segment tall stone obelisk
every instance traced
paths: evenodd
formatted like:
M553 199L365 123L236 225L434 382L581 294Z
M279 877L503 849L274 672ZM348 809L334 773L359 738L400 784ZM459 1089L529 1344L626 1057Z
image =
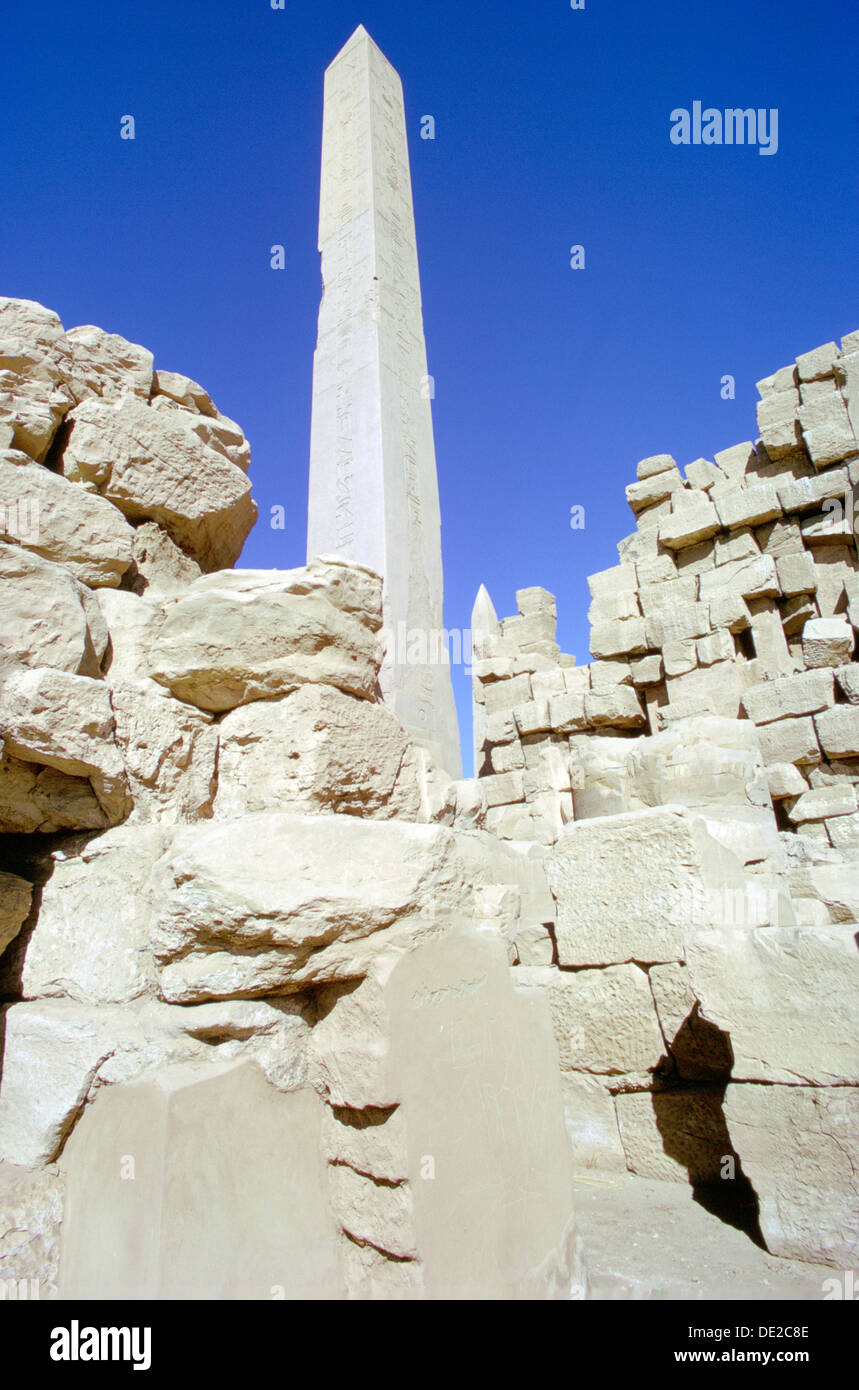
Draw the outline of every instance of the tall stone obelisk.
M374 568L384 579L384 627L389 640L380 678L384 700L410 732L427 747L453 776L461 776L460 746L442 613L443 589L438 488L402 87L399 76L361 25L325 72L319 235L323 287L314 360L307 554L339 554Z

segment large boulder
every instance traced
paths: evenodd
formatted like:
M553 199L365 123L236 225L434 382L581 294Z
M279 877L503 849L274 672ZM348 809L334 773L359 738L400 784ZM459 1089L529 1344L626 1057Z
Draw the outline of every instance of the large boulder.
M148 349L93 325L80 325L67 330L66 339L70 348L75 380L73 386L78 400L87 395L97 396L105 400L118 400L129 394L144 402L148 401L153 385L153 355Z
M88 398L69 415L70 429L61 460L65 477L100 492L132 521L155 521L207 572L234 564L257 515L246 474L219 451L205 445L182 418L182 413L157 411L130 396L113 403Z
M117 586L132 560L133 529L118 510L107 501L29 459L23 452L10 451L0 455L0 506L7 517L14 511L17 524L6 532L24 547L65 566L81 581L92 586ZM29 519L26 526L21 523L24 515Z
M160 907L154 938L162 997L178 1004L227 997L250 997L289 992L327 981L360 978L379 951L443 932L453 917L471 911L472 867L457 855L457 835L444 827L393 821L367 821L343 814L326 818L262 812L232 820L179 827L152 877Z
M101 828L120 822L130 809L123 763L114 738L115 724L109 689L103 681L42 667L31 669L19 667L7 672L0 681L0 735L5 743L5 757L51 769L65 777L86 780L101 812L100 826L92 827L89 815L83 828ZM75 799L81 789L75 785L68 790ZM3 799L2 781L0 777L0 806Z
M13 446L39 461L45 458L61 421L76 399L70 383L74 371L71 350L58 315L33 301L0 297L0 422L9 422L14 429Z
M421 806L418 755L401 725L386 707L353 697L329 685L303 685L285 699L252 703L229 712L219 724L218 783L215 816L226 819L250 812L282 809L349 814L364 817L418 819Z
M154 678L176 696L209 711L222 712L249 701L279 697L307 682L327 684L368 700L374 698L381 654L376 635L381 625L381 579L365 567L338 560L315 559L306 567L289 571L232 571L200 577L171 608L152 648L151 668Z
M26 550L0 542L0 600L6 620L2 648L3 661L34 667L49 667L78 675L99 678L108 638L107 630L98 603L90 589L78 581L69 570Z

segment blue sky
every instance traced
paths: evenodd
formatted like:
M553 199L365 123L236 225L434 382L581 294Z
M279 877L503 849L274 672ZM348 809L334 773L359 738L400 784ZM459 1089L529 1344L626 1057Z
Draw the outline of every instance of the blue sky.
M575 12L566 0L530 3L291 0L275 11L268 0L160 0L112 5L48 2L8 8L0 26L4 98L4 191L0 216L0 293L35 299L57 310L66 326L92 322L152 348L157 365L195 377L249 435L260 520L245 547L241 565L290 567L304 560L312 360L320 285L316 239L323 70L361 21L402 75L405 91L442 506L447 625L467 627L476 588L485 581L502 616L514 610L514 589L540 583L557 594L561 646L587 661L586 575L617 562L616 542L634 528L623 494L641 456L670 451L681 465L754 435L755 381L804 351L859 326L859 88L859 7L816 7L801 0L589 1ZM674 146L669 139L671 110L699 101L713 107L778 108L779 148L771 157L750 146ZM466 762L470 762L470 682L458 670L455 681ZM272 532L267 521L272 505L286 506L286 530ZM286 246L286 270L270 269L269 247ZM420 140L420 117L435 116L436 140ZM570 530L571 506L585 506L585 530ZM119 139L124 114L135 116L136 140ZM570 269L572 244L585 246L585 270ZM721 377L736 377L736 399L721 399Z

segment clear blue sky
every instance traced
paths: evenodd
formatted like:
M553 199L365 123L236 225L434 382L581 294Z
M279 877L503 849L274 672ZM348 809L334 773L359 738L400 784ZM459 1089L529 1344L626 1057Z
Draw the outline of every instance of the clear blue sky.
M404 3L400 0L290 0L278 11L266 0L151 0L120 4L47 2L7 7L0 28L4 100L1 293L36 299L58 311L66 327L92 322L150 347L158 365L196 378L249 435L259 519L240 564L285 567L303 564L312 362L320 284L316 236L323 70L360 21L401 73L405 90L441 492L447 626L467 626L476 587L485 581L502 616L512 611L517 587L541 583L559 596L559 641L587 661L587 574L617 562L616 542L634 528L623 494L640 456L670 451L681 465L754 435L754 382L804 351L858 327L859 9L853 0L822 7L799 0L588 0L582 12L563 0ZM753 147L678 147L669 142L670 111L699 101L713 107L778 108L779 152L764 157ZM470 762L470 681L455 673L466 763ZM586 270L569 268L570 245L586 247ZM435 142L418 138L423 114L437 119ZM269 268L269 247L286 246L285 271ZM287 507L285 532L267 525L274 504ZM120 118L135 115L136 141L120 140ZM735 375L736 400L720 399L720 378ZM568 526L573 504L586 507L584 532Z

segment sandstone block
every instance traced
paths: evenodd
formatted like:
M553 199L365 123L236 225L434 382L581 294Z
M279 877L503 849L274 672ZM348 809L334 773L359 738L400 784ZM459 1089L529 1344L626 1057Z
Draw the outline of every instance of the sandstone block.
M778 719L794 718L819 712L826 709L834 703L834 679L831 669L821 669L796 674L762 682L748 688L743 694L743 706L749 718L759 725L768 724Z
M857 442L853 432L844 399L837 390L826 395L818 397L801 406L798 413L806 449L812 461L818 468L838 461L857 452Z
M719 1101L718 1091L691 1088L678 1092L642 1092L616 1095L615 1101L621 1138L628 1168L640 1176L664 1181L689 1183L696 1185L715 1181L720 1177L723 1156L732 1152Z
M646 721L638 697L633 689L625 685L617 685L604 692L588 691L585 696L585 712L588 723L598 727L609 725L632 728L643 726Z
M707 494L701 493L700 496L690 493L682 508L672 512L671 516L659 522L658 534L659 542L664 546L672 550L680 550L708 539L716 534L721 523L717 512Z
M859 706L848 704L838 704L815 716L815 725L822 749L828 758L850 758L859 756Z
M712 495L722 525L730 529L760 525L773 520L781 515L781 505L774 485L766 483L760 483L737 489L716 490Z
M851 662L855 645L855 632L845 616L828 618L812 619L805 624L802 634L803 657L807 668L824 667L834 667Z
M636 654L646 651L648 644L645 638L645 624L641 618L631 618L626 620L600 622L592 628L590 642L591 653L597 660L618 656Z
M341 561L317 559L305 568L288 571L232 571L202 577L171 607L152 647L152 676L179 698L211 711L226 711L249 701L280 696L306 682L325 683L366 699L373 699L381 655L375 635L380 621L380 580L369 570ZM496 685L514 685L523 677ZM487 699L496 687L488 686Z
M108 400L120 400L124 394L131 394L145 403L149 399L153 382L153 354L145 348L93 325L81 325L67 330L66 338L70 348L77 396L92 395Z
M781 719L758 729L758 735L765 764L784 763L793 763L801 766L821 762L821 753L813 720L809 717Z
M32 667L45 666L73 674L100 678L101 664L107 644L107 633L100 609L90 590L76 580L70 571L31 552L0 542L0 594L7 624L4 640L4 657L8 661Z

